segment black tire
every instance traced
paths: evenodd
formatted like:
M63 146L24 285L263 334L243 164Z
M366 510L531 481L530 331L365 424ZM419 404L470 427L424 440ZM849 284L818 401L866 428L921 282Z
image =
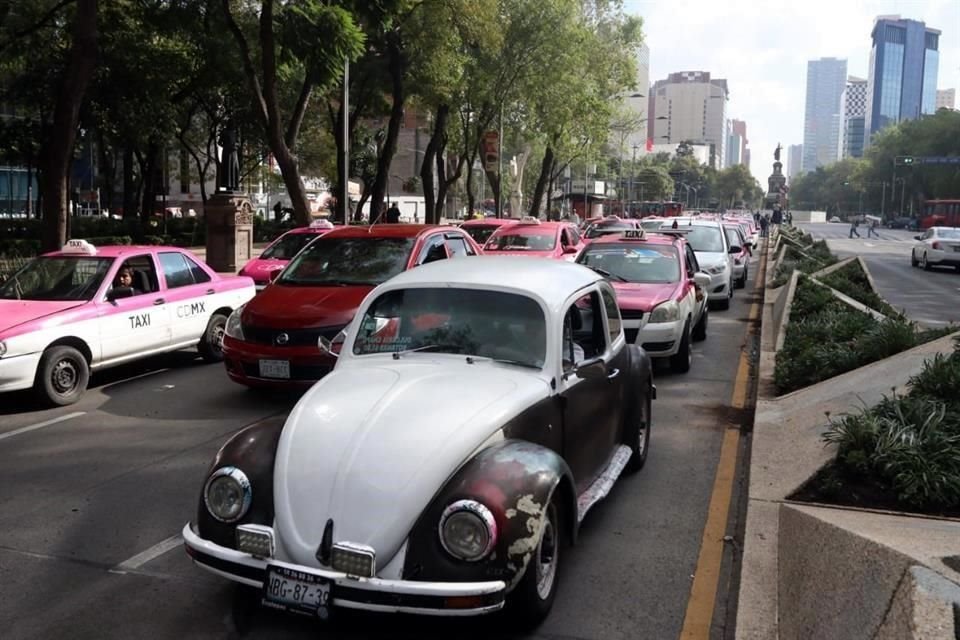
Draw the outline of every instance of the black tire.
M741 277L740 284L740 288L745 288L747 284L748 280L748 267L745 267L744 270L743 276Z
M205 361L209 363L223 362L222 342L225 328L227 320L227 316L220 314L214 314L210 320L203 336L198 344L198 351Z
M927 271L932 271L932 266L928 261L927 257L926 252L925 252L922 257L921 261L921 265L924 270Z
M721 301L718 301L715 306L716 309L721 310L727 310L730 308L730 304L732 293Z
M56 406L66 406L77 402L86 390L89 382L89 365L83 354L74 347L63 345L48 348L44 353L39 364L33 390L41 402Z
M540 624L550 612L554 602L560 578L560 555L565 537L565 523L562 517L563 513L558 494L560 490L555 490L546 508L543 530L535 551L528 563L523 576L507 599L507 612L523 630L531 630ZM543 562L548 556L549 562Z
M629 422L626 426L625 432L628 440L626 444L630 447L632 454L626 468L627 473L636 473L642 469L647 459L650 445L650 438L652 422L652 389L648 380L646 391L636 404L629 418Z
M670 357L670 365L672 370L679 373L685 373L690 370L692 363L691 336L691 332L688 319L684 326L684 331L679 348L675 355Z
M915 254L913 250L911 252L911 267L916 268L919 264L915 256Z
M706 304L700 319L694 327L692 334L693 340L698 342L706 339L707 335L709 312L709 305Z

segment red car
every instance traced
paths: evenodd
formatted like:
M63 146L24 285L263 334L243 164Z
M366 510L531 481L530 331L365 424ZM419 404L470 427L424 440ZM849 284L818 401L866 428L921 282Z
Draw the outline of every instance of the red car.
M272 283L252 300L232 314L227 323L223 345L224 360L229 377L237 383L255 387L299 386L310 385L332 369L335 359L318 348L318 339L324 337L333 340L351 321L362 300L373 288L405 270L436 260L481 255L480 247L462 230L450 226L407 224L385 224L370 226L337 227L306 247L275 277Z
M484 246L483 250L485 254L496 255L513 255L559 259L574 260L585 244L575 224L566 222L544 222L532 217L527 217L514 224L501 228L492 235Z
M299 227L286 232L277 238L256 258L250 261L239 271L238 275L251 277L254 281L257 291L261 291L269 284L272 273L282 270L293 257L313 239L326 233L334 228L333 224L326 220L319 220L306 227Z
M480 245L483 246L493 233L503 227L517 223L519 220L515 218L476 218L464 221L460 227Z

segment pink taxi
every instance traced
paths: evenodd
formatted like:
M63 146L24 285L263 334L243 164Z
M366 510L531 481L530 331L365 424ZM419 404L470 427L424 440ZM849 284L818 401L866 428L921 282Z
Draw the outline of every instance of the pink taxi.
M44 254L28 263L0 285L0 392L33 388L41 400L54 405L74 404L86 390L90 372L157 354L196 346L206 361L222 361L222 338L229 313L255 296L253 281L248 277L221 276L188 251L173 247L151 246L115 246L95 247L84 240L70 240L61 251Z
M609 279L615 288L626 340L641 347L653 358L668 358L672 369L679 372L688 372L692 363L691 341L706 339L708 316L706 288L710 282L709 274L700 273L696 255L680 232L670 236L663 233L648 234L642 229L623 231L620 236L606 235L593 240L578 257L577 261Z
M524 217L520 221L497 230L488 240L483 248L484 255L512 255L561 259L573 261L585 244L580 232L575 224L567 222L544 222L534 217Z
M258 257L251 260L239 271L238 276L247 276L253 279L258 292L265 288L269 283L272 276L284 268L294 256L312 240L334 229L334 225L328 220L323 219L312 222L309 226L296 228L286 232L274 240Z

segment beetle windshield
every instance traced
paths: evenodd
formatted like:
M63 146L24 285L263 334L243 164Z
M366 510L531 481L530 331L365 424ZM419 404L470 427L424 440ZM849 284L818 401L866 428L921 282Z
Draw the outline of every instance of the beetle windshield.
M98 290L114 259L83 256L53 256L37 258L26 265L7 280L0 289L0 299L15 299L45 301L86 301L92 299Z
M371 236L355 237L321 237L307 247L295 257L277 280L278 284L308 286L378 285L405 270L415 239Z
M280 238L266 249L260 256L261 259L277 259L290 260L307 244L318 236L312 233L287 233Z
M488 290L447 288L413 288L385 292L372 303L364 315L353 348L355 355L416 350L432 353L446 353L493 358L527 366L543 367L546 355L546 323L543 311L536 301L523 295Z
M524 229L519 229L505 232L490 239L485 249L496 251L552 251L556 245L556 234L554 230Z
M679 257L675 248L669 245L641 244L624 244L592 244L582 253L577 262L589 267L605 271L612 275L628 282L643 283L668 283L680 281Z

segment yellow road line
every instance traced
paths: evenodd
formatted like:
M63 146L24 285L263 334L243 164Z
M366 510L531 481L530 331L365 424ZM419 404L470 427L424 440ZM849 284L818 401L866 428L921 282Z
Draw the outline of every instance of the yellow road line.
M723 439L692 587L680 636L681 640L709 640L724 549L724 539L728 519L740 440L739 425L727 425ZM733 409L744 409L748 402L750 365L748 349L743 349L740 355L731 402ZM755 332L754 325L760 311L759 300L755 300L750 309L747 336ZM764 253L757 275L754 291L759 294L765 275L766 258Z

